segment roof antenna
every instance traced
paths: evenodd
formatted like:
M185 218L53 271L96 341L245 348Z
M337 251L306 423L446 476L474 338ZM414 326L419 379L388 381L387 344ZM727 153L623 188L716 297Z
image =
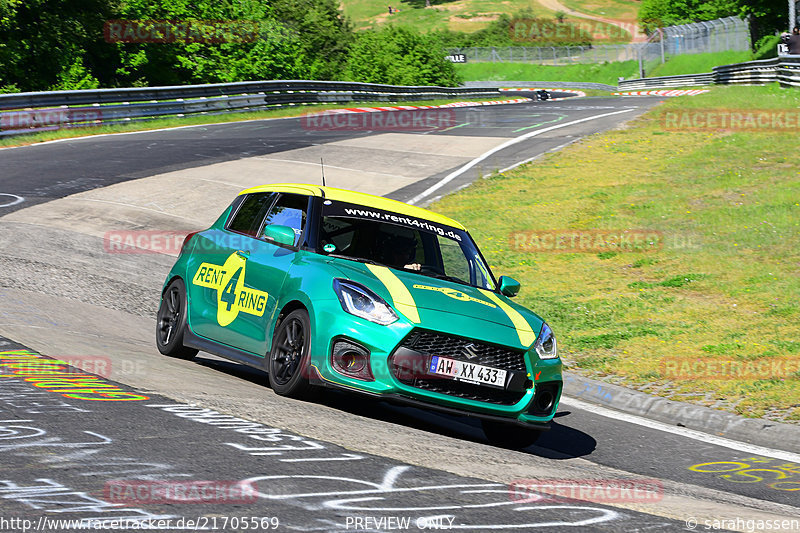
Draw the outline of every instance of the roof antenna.
M325 186L324 166L323 160L322 156L320 159L322 175L322 185Z

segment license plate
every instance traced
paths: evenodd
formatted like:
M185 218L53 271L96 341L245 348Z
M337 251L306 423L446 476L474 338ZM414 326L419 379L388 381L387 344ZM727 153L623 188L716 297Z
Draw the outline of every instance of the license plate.
M504 389L507 371L502 369L498 369L448 358L437 356L432 356L428 374L433 374L450 378L459 381L491 386Z

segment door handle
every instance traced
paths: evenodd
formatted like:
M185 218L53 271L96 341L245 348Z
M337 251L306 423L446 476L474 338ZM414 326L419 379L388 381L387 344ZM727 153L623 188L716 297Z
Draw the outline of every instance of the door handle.
M249 257L250 251L248 250L237 250L235 253L241 257L245 258Z

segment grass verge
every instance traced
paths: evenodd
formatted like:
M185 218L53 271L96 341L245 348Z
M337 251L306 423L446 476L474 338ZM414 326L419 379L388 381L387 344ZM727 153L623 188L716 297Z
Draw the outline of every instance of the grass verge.
M638 62L634 61L595 64L554 66L526 63L477 63L455 64L458 73L465 81L553 81L576 82L590 82L603 83L616 86L620 77L630 78L638 76Z
M440 105L455 102L478 102L499 99L510 99L519 96L510 93L493 98L488 97L478 98L429 100L405 102L361 102L336 105L308 105L286 106L272 109L249 112L210 115L206 114L197 114L121 124L69 129L64 129L0 138L0 148L26 145L55 140L104 134L140 131L195 125L214 124L252 120L296 117L309 113L342 108L397 105Z
M724 52L701 54L689 54L672 57L663 64L659 65L647 73L647 77L668 76L673 75L707 73L712 71L713 67L723 65L744 62L752 60L753 53L749 51L728 51Z
M772 87L717 87L705 95L674 98L621 129L591 136L565 149L503 175L494 175L440 201L432 208L470 226L495 271L520 279L523 289L518 301L536 311L554 327L563 357L572 370L678 400L689 401L746 415L794 422L800 421L800 305L800 173L797 166L797 119L793 130L767 127L752 131L667 129L669 113L761 109L798 115L800 92ZM556 230L599 232L609 235L632 229L643 230L662 246L648 251L623 250L592 240L583 253L557 253L532 237ZM530 232L520 241L515 232Z

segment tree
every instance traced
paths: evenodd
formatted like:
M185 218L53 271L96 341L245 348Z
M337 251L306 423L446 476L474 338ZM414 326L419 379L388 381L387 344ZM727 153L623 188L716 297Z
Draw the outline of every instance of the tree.
M431 85L454 86L459 82L453 64L444 59L446 54L440 43L434 36L424 35L405 27L395 27L390 25L377 30L360 31L352 48L347 66L347 77L354 81L400 85Z
M116 11L112 0L0 0L0 87L14 86L21 90L46 90L52 88L70 88L69 80L77 81L81 87L96 86L107 71L103 68L109 64L113 66L114 60L102 44L102 24Z
M752 39L754 43L762 36L771 34L778 30L784 29L786 7L780 2L773 0L643 0L639 13L639 20L646 31L652 31L659 27L703 21L730 16L749 17L751 21Z

